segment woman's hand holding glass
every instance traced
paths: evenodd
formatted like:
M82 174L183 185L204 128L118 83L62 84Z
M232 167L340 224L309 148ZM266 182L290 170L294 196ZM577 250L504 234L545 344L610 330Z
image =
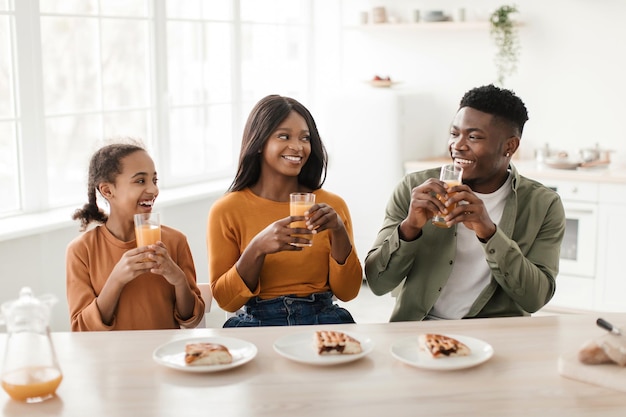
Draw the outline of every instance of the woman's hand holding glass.
M301 251L303 247L294 246L297 244L305 244L309 243L310 239L298 235L304 235L311 236L316 233L306 228L294 228L290 225L296 221L305 221L305 216L288 216L269 225L255 236L249 244L263 254L269 254L284 251Z

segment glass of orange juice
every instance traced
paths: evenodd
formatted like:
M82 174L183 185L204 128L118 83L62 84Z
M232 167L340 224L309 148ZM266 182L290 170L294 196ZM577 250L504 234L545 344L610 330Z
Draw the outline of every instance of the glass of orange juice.
M149 212L151 213L140 213L134 215L135 235L138 247L154 244L161 239L161 226L159 213Z
M444 182L450 187L462 184L462 177L463 171L460 166L453 164L441 166L440 178L439 179ZM438 211L432 219L433 225L443 228L448 228L444 219L445 214ZM455 193L448 192L446 195L437 195L437 198L441 201L445 203L449 197L453 196ZM452 211L457 205L452 205L448 207L448 211Z
M290 216L304 216L305 212L309 210L315 203L315 194L311 193L290 193ZM300 247L308 247L312 246L312 235L298 235L294 234L293 236L309 239L309 243L293 243L292 245ZM306 228L306 221L296 221L291 223L291 228Z

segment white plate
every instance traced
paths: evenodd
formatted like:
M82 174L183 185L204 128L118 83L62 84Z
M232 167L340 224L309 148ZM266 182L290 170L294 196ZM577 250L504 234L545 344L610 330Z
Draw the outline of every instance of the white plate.
M183 371L199 373L221 371L233 368L244 364L252 360L257 354L257 347L251 343L237 338L221 337L200 337L177 340L173 341L160 346L153 351L153 359L158 363L167 367ZM185 346L189 343L214 343L223 345L228 349L232 356L232 364L214 365L192 366L186 365L184 360L185 352Z
M369 354L374 349L374 342L368 337L348 332L343 332L361 342L362 352L358 354L319 355L314 344L314 330L308 332L285 335L276 340L273 346L275 351L285 358L298 362L303 363L323 366L340 364L357 360Z
M402 339L395 342L391 347L391 354L397 359L407 364L425 369L436 370L454 370L472 367L480 364L490 359L493 355L494 351L491 345L481 340L466 336L458 335L445 335L456 339L465 344L470 348L472 354L462 357L446 357L437 359L433 358L426 352L420 351L418 341L418 335Z

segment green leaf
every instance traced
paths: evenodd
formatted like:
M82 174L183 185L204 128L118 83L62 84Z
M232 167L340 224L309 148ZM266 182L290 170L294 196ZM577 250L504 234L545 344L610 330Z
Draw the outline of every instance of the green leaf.
M502 86L506 78L517 71L517 65L521 48L517 29L514 22L511 18L511 14L519 12L516 5L502 5L490 15L490 34L494 42L497 49L494 59L497 73L497 82Z

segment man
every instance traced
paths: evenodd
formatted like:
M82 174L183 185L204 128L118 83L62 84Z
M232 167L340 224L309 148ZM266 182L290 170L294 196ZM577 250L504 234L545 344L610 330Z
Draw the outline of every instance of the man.
M382 295L401 285L390 321L517 316L529 315L544 306L554 294L559 263L560 246L565 230L564 209L557 193L537 182L520 175L510 161L519 146L524 125L528 118L525 104L511 91L489 85L472 89L464 95L450 128L448 148L453 163L463 168L462 185L448 187L439 181L439 168L408 174L395 189L386 209L384 223L365 261L366 278L374 294ZM439 228L431 224L432 217L439 212L444 213L448 228ZM459 202L455 209L445 210Z

